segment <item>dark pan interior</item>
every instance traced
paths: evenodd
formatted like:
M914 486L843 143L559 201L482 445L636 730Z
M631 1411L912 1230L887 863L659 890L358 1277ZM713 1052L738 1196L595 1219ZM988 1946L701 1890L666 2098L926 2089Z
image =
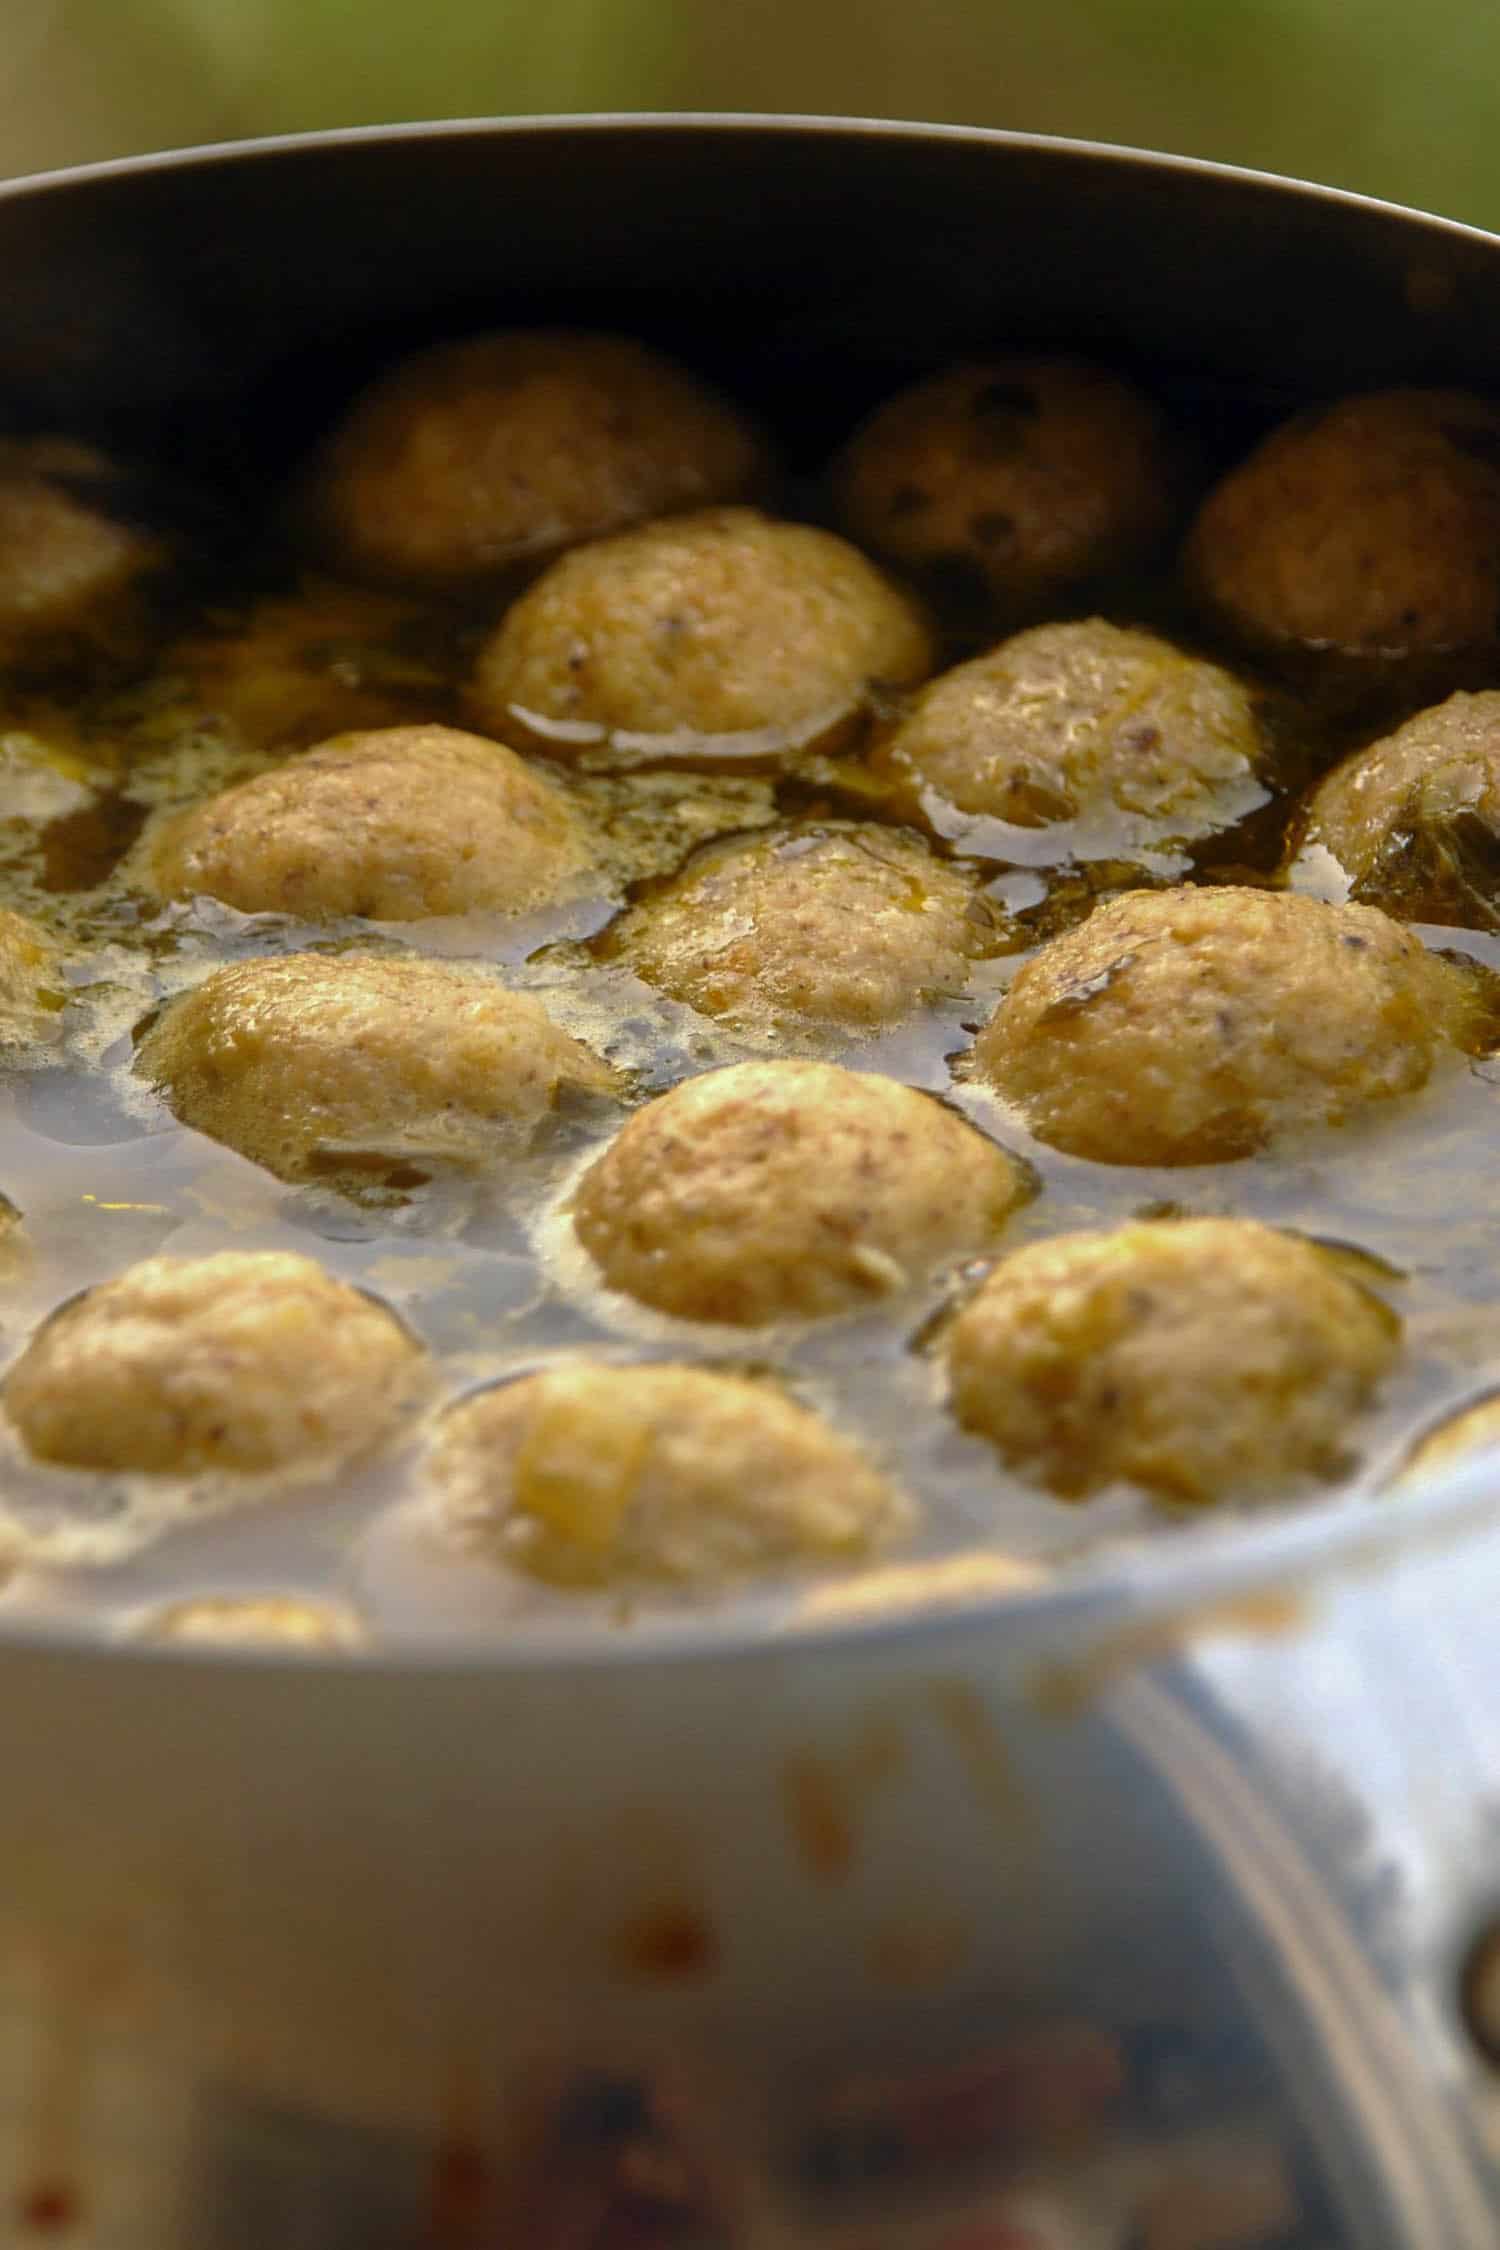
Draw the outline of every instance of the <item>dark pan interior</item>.
M797 120L624 119L351 133L101 167L0 190L0 271L7 277L0 335L0 416L12 426L65 426L251 475L294 451L366 372L408 341L506 319L615 326L663 341L762 406L797 450L812 459L898 376L960 352L1007 344L1063 345L1097 351L1192 407L1207 436L1231 447L1291 400L1401 378L1491 384L1500 361L1500 244L1482 234L1335 194L1188 162L976 132Z

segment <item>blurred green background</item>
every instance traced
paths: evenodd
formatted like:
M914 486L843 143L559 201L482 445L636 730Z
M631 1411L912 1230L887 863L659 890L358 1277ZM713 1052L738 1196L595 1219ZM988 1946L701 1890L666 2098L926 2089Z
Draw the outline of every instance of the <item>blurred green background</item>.
M1218 157L1331 181L1500 227L1500 142L1493 91L1500 65L1500 9L1486 0L1082 0L474 0L0 0L0 171L18 173L103 155L264 132L411 117L608 108L795 109L958 120L1083 135Z

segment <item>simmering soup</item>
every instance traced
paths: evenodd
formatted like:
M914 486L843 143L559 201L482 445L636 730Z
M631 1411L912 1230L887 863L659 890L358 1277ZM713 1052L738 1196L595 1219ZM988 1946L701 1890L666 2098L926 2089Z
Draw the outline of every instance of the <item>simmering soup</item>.
M436 347L381 373L254 523L67 436L0 443L0 1187L3 1191L0 1616L98 1635L348 1652L407 1641L673 1633L711 1613L748 1631L1037 1577L1104 1543L1180 1536L1205 1512L1306 1504L1342 1488L1395 1507L1415 1467L1490 1442L1500 1371L1500 1245L1476 1190L1492 1159L1500 981L1500 420L1467 393L1395 391L1303 413L1226 462L1117 373L1067 358L1013 357L937 370L856 426L819 476L790 477L773 432L644 344L585 333L508 331Z

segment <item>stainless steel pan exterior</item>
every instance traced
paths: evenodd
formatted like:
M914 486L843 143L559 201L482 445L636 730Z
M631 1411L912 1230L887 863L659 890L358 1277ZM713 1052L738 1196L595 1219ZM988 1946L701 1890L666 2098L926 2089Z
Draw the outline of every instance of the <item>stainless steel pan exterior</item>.
M0 2240L122 2250L673 2250L1107 2245L1084 2191L1099 2171L1182 2161L1278 2163L1290 2200L1275 2250L1491 2250L1500 2233L1500 2103L1457 2015L1459 1964L1496 1900L1499 1537L1482 1468L1387 1515L1353 1506L1186 1539L1084 1574L1067 1590L811 1630L772 1644L560 1648L546 1660L405 1657L345 1667L0 1641ZM1000 341L1066 342L1139 367L1228 430L1295 397L1412 376L1493 384L1500 361L1500 241L1326 192L1158 158L967 132L779 120L627 119L467 126L339 136L113 166L0 191L0 399L8 419L112 430L254 473L292 448L361 369L398 342L481 320L563 316L674 340L817 441L904 369ZM1077 2213L1054 2211L1057 2176L1083 2181Z

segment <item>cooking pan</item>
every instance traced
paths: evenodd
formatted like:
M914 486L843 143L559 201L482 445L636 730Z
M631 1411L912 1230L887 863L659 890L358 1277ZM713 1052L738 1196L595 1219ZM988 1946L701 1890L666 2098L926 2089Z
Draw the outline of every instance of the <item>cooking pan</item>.
M1498 1481L1484 1460L1423 1491L1202 1528L1078 1566L1045 1590L908 1585L890 1605L755 1639L706 1624L662 1649L630 1635L334 1662L73 1645L17 1622L0 1641L0 2239L116 2250L816 2250L1492 2250L1500 2235L1500 2084L1486 2059L1486 1929L1500 1906ZM1225 447L1302 398L1401 380L1494 386L1500 363L1500 240L1341 194L1162 157L972 131L790 119L626 118L461 125L341 134L111 164L0 190L0 407L9 425L75 429L251 482L287 461L360 377L406 343L476 325L558 319L649 335L729 380L816 460L860 408L910 371L989 346L1067 345L1138 372Z

